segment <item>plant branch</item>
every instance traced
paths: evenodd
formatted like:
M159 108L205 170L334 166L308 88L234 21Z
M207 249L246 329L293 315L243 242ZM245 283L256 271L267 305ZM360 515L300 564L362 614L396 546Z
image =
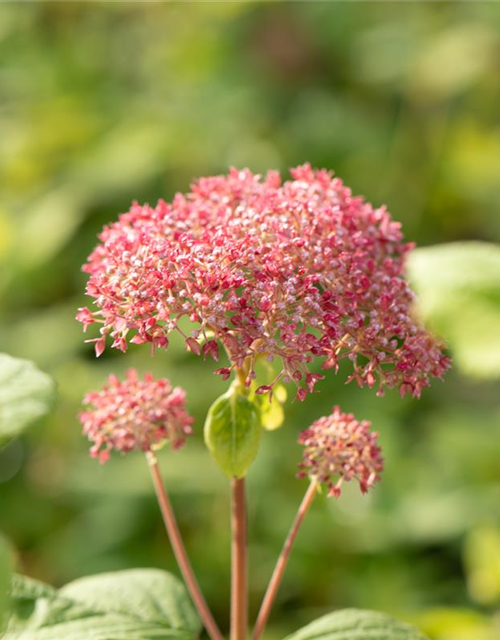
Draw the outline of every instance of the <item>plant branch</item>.
M297 535L298 531L309 508L316 494L317 489L317 485L316 481L312 481L309 486L297 512L296 516L289 532L274 570L261 606L254 629L252 640L259 640L264 630L286 567L288 562L292 547Z
M231 584L231 640L245 640L247 635L248 619L247 565L247 532L246 511L245 480L233 478L231 482L231 522L232 534L231 557L231 571L232 575Z
M156 458L153 453L148 453L147 457L156 494L167 532L180 570L199 615L211 640L223 640L223 636L218 627L212 615L195 576L185 548L167 492L160 473Z

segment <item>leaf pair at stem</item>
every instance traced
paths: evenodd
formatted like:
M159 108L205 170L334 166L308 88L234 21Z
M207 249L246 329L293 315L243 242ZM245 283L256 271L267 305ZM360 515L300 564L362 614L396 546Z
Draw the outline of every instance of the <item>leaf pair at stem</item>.
M195 640L200 631L199 621L182 584L172 574L156 569L135 569L95 575L78 579L59 589L23 576L14 575L9 595L11 613L6 629L0 624L3 640ZM416 629L385 614L369 611L348 609L325 615L285 639L288 640L405 640L426 640Z

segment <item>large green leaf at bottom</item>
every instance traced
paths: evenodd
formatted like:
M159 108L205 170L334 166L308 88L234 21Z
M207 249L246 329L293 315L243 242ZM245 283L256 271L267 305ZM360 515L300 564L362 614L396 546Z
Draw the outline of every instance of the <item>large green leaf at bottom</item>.
M63 596L86 605L97 611L119 613L135 616L138 620L144 620L177 629L181 629L197 634L201 629L200 622L183 585L176 577L164 571L156 569L132 569L83 577L64 586L59 592Z
M135 620L119 615L86 615L82 617L78 617L72 620L62 621L50 626L33 629L29 627L19 631L7 632L2 640L187 640L193 637L180 630L160 628L155 624Z
M12 588L12 613L3 640L194 640L195 619L187 594L182 598L182 585L172 576L164 572L153 570L138 570L105 574L103 579L107 584L107 591L103 589L104 583L98 584L102 577L96 576L86 580L95 580L95 598L89 593L90 583L83 579L75 582L59 591L38 581L15 575ZM172 620L187 627L181 628L171 626Z
M414 627L381 612L353 609L345 609L328 614L318 619L286 638L286 640L426 640L425 636Z

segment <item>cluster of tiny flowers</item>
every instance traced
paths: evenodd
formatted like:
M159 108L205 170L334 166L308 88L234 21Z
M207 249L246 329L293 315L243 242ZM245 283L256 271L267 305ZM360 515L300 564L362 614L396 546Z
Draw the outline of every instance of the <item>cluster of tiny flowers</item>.
M87 393L83 403L90 407L79 415L83 428L83 433L94 443L91 449L91 455L103 462L108 461L112 449L125 453L136 450L146 452L157 449L167 442L176 450L184 444L186 436L192 433L191 425L193 420L185 409L185 392L180 388L173 388L167 379L156 379L150 374L146 374L141 381L135 369L130 369L127 373L125 381L121 381L114 375L109 376L108 383L101 391Z
M356 478L363 494L380 479L379 475L383 468L383 461L380 448L377 444L378 433L369 431L370 422L356 420L353 414L344 414L337 405L331 415L319 419L300 434L298 443L304 445L304 459L299 465L298 477L309 477L328 488L328 496L340 497L342 484Z
M86 327L99 322L100 336L91 339L99 356L108 342L125 352L128 342L167 348L171 332L181 332L187 348L196 354L218 360L220 345L227 352L230 364L215 371L227 379L235 367L247 370L247 385L255 378L254 365L259 356L278 363L278 374L273 383L257 388L259 393L271 392L277 380L296 383L298 399L303 400L323 376L309 371L309 364L317 357L323 358L323 369L337 368L342 357L351 360L353 370L348 380L376 388L380 396L385 386L418 397L432 376L440 377L450 364L440 345L412 316L413 295L404 276L404 259L411 246L403 241L399 223L393 221L384 207L374 208L325 170L314 170L307 164L291 171L292 179L282 183L279 174L271 171L264 179L246 170L198 180L187 195L177 194L171 203L160 201L155 208L136 204L100 234L100 242L83 268L90 276L86 293L94 299L97 309L81 308L77 317Z

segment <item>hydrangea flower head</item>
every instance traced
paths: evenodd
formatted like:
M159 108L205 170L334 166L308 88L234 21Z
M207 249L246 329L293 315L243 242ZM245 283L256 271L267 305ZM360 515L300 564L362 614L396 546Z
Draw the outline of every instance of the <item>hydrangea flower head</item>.
M353 414L343 413L337 405L331 414L316 421L299 435L299 443L304 446L304 459L299 465L298 477L309 477L328 488L328 496L340 497L342 484L356 478L358 482L363 494L380 479L379 475L383 468L383 461L380 448L377 444L378 433L370 431L370 422L356 420Z
M136 370L131 369L127 372L125 380L121 381L114 375L109 376L107 384L102 390L88 393L84 399L84 404L88 406L87 410L79 414L79 418L83 426L83 433L94 443L91 449L91 455L103 462L108 461L112 449L125 453L136 450L147 452L157 449L168 442L175 450L184 444L186 436L192 433L191 425L193 420L185 409L185 392L180 388L173 388L167 379L156 379L150 374L146 374L141 380Z
M90 274L86 293L95 300L96 310L81 309L77 317L85 326L100 323L100 337L92 338L99 356L110 339L112 346L125 351L129 342L167 348L171 332L180 332L189 351L218 361L220 346L227 352L230 364L216 370L225 378L246 364L248 386L252 382L256 358L263 357L278 362L278 378L259 392L270 391L277 380L297 384L297 398L304 399L322 376L310 373L310 364L316 357L323 358L323 367L337 369L341 358L348 358L354 368L349 378L362 386L376 387L381 395L385 386L418 397L432 376L440 377L450 365L439 344L412 315L413 295L404 276L404 259L411 246L403 241L399 222L394 222L384 207L374 208L328 172L305 165L291 171L292 179L282 183L278 173L270 172L264 179L246 170L197 180L186 195L177 194L171 203L160 201L155 208L136 204L100 234L100 242L83 269Z

